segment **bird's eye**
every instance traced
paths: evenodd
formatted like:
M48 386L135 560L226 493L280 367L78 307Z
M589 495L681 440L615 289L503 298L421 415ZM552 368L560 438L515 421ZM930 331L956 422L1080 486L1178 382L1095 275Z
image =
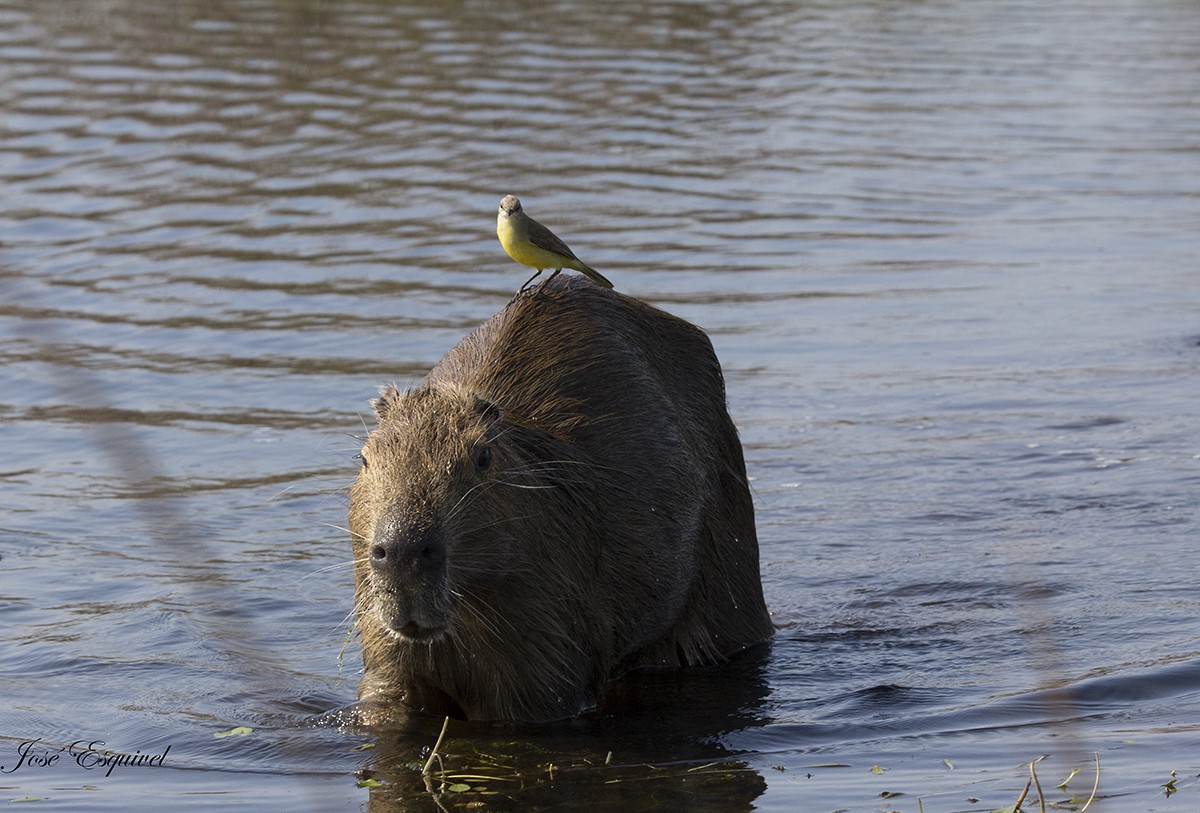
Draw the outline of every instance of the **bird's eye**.
M475 464L479 470L485 470L490 466L492 459L492 452L490 446L482 446L477 451L475 455Z

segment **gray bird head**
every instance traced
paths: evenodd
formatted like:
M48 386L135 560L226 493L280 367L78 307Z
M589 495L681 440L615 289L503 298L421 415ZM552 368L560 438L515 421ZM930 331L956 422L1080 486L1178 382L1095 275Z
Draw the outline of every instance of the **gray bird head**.
M515 196L510 194L505 196L501 201L499 207L499 211L504 214L509 215L522 210L520 200Z

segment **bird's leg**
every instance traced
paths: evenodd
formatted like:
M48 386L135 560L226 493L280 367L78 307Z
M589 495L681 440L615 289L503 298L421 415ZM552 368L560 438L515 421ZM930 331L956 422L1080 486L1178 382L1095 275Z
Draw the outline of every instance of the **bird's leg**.
M562 269L558 268L545 280L539 285L539 289L545 286L552 280L560 273Z
M523 292L528 289L528 288L533 281L535 279L541 274L543 269L538 269L521 287L518 291L518 294Z

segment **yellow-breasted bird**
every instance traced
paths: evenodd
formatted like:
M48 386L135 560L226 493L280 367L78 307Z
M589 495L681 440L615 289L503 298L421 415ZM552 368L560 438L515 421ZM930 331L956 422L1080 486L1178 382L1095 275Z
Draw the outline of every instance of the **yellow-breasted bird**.
M566 244L545 226L525 214L519 199L512 195L507 195L500 202L497 220L497 235L507 254L517 262L535 269L536 273L522 285L519 292L525 291L543 270L549 268L555 269L549 280L566 268L581 272L596 283L606 288L613 288L612 283L596 270L580 260Z

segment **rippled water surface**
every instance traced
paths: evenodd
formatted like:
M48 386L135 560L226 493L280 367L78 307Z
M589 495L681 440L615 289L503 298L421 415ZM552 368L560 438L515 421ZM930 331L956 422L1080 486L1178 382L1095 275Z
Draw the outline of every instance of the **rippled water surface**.
M284 0L56 3L0 0L0 679L0 799L38 798L42 810L368 809L989 811L1015 804L1035 759L1046 801L1078 810L1101 775L1092 811L1192 810L1200 790L1200 6L1187 2L668 3L418 4ZM458 338L503 306L525 276L495 242L494 207L510 191L625 292L704 326L721 356L755 491L766 597L781 631L771 647L722 668L630 677L603 713L545 728L450 725L443 758L471 790L429 795L412 769L441 724L427 719L401 731L356 731L312 722L354 699L360 653L345 641L352 601L345 495L377 386L415 383ZM163 758L162 764L85 769L60 748L73 742Z

